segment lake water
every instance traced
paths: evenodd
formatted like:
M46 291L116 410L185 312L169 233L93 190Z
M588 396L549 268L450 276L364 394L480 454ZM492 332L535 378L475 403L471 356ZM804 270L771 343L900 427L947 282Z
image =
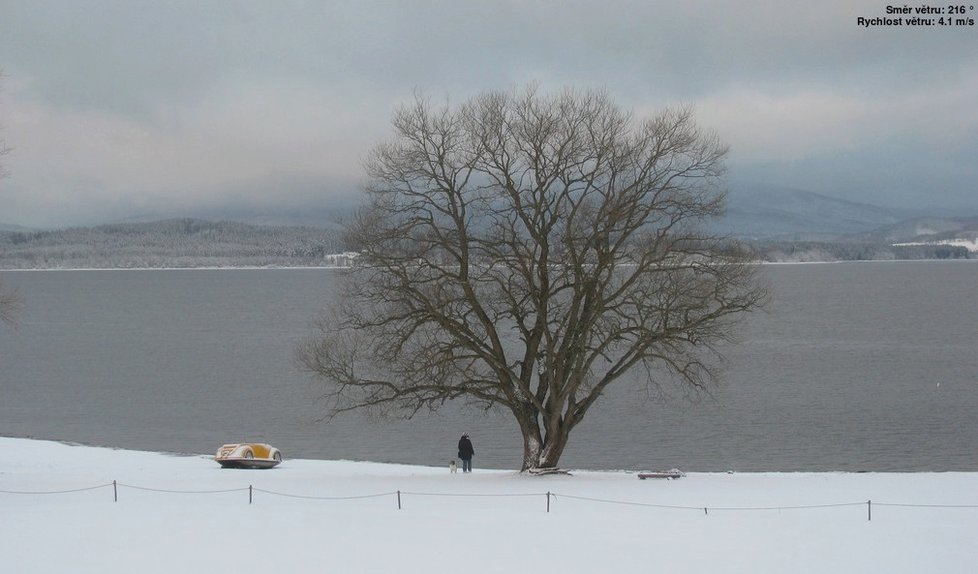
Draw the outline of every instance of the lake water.
M476 448L475 467L518 468L521 455L520 435L504 413L468 412L461 404L409 421L375 421L349 414L325 425L313 382L292 361L295 344L312 333L311 321L331 300L338 270L0 271L0 282L17 288L26 305L17 329L0 326L0 435L64 440L123 448L190 453L211 453L223 442L266 441L280 447L287 457L366 460L441 465L454 456L456 439L463 431L471 434ZM573 435L561 464L567 468L768 471L828 470L907 471L978 470L978 262L862 263L766 266L774 298L766 311L751 316L740 331L741 342L724 350L729 364L713 396L699 401L649 399L638 382L626 382L605 395Z

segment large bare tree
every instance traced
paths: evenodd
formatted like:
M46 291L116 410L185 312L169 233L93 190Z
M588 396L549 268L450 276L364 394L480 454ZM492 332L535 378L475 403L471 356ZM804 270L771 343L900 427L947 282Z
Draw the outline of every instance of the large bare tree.
M459 397L511 412L523 436L522 470L556 468L571 432L610 385L636 369L655 387L662 373L688 387L701 388L713 379L714 344L730 339L735 318L763 303L765 289L756 281L756 269L734 245L703 232L701 223L722 213L724 196L718 185L727 148L710 132L698 128L689 109L670 109L643 121L622 110L603 92L565 90L552 96L533 87L509 92L488 92L458 105L434 105L422 96L394 111L392 139L376 146L365 163L371 180L363 207L347 229L351 246L360 254L334 310L320 322L321 333L299 349L299 360L321 380L331 414L367 407L408 416Z

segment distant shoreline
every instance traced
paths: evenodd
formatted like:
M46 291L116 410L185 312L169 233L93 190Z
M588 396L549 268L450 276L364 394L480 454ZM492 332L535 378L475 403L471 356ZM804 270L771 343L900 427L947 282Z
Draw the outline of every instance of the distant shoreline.
M61 271L186 271L253 270L332 270L353 269L348 266L202 266L198 267L103 267L72 268L68 267L60 268L56 267L40 268L0 268L0 272L25 272L38 271L42 272Z
M20 272L89 271L210 271L263 270L275 271L280 270L343 270L354 269L349 266L201 266L197 267L54 267L32 268L0 268L0 272ZM816 265L854 264L869 263L885 264L900 263L923 263L928 262L951 263L976 263L978 259L943 259L936 258L932 259L875 259L853 260L815 261L762 261L756 263L763 266Z

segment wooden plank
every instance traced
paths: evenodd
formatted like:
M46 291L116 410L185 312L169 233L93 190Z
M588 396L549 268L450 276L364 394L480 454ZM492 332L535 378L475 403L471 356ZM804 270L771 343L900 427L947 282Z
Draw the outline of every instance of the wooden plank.
M670 471L656 472L639 473L638 477L643 480L648 479L677 479L682 477L685 475L681 471L675 470Z

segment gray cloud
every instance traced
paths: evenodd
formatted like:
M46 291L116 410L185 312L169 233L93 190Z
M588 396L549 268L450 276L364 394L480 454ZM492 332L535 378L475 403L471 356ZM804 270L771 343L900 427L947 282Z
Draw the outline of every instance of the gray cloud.
M0 222L45 226L88 223L143 213L167 213L227 205L298 209L343 200L361 184L360 160L372 143L386 136L391 109L418 89L457 102L479 91L537 81L547 88L567 85L604 88L639 115L671 104L692 103L704 125L715 128L731 145L731 180L769 182L881 203L967 205L977 210L974 157L978 156L978 27L916 29L908 27L867 29L856 26L856 16L883 16L885 3L837 1L815 3L570 1L418 2L98 1L81 3L37 0L4 3L0 28L0 67L5 75L0 100L2 135L14 152L4 158L11 176L0 183Z

